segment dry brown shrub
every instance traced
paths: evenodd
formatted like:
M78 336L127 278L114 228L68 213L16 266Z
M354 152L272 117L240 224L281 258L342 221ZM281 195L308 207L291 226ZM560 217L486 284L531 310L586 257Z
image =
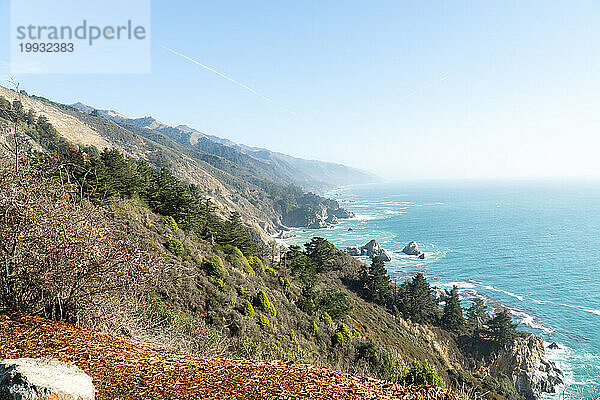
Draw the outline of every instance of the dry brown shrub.
M120 295L127 292L135 293L148 280L155 257L145 244L131 238L129 228L113 219L109 208L96 206L79 198L72 187L31 168L27 162L22 161L18 170L4 160L0 168L0 300L9 307L21 312L41 314L54 319L76 321L87 311L93 310L106 295Z

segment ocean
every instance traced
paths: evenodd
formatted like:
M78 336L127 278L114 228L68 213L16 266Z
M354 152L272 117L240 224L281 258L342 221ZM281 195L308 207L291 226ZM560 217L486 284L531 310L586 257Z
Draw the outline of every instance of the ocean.
M295 237L286 241L291 244L303 244L315 235L327 238L339 248L364 244L373 238L393 254L392 261L386 264L389 275L400 283L418 272L423 272L432 285L450 288L455 284L460 290L464 307L468 307L473 296L483 296L491 307L507 306L520 329L541 335L548 343L557 342L561 349L547 351L548 358L556 362L565 374L567 385L561 391L569 393L591 390L600 386L600 180L572 179L552 179L524 180L508 181L468 181L440 182L428 181L397 184L358 185L335 190L327 194L355 213L355 219L343 220L333 228L315 230L293 229ZM427 257L423 260L404 255L400 250L410 241L416 241Z

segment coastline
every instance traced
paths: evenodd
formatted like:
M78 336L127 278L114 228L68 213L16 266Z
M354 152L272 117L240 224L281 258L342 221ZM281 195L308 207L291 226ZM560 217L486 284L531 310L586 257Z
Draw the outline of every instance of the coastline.
M375 210L370 201L365 201L356 196L347 196L348 191L354 189L360 185L352 185L352 187L338 188L327 193L327 197L331 197L357 215L353 218L342 221L333 229L315 229L293 228L289 231L296 237L284 240L286 244L303 244L312 236L322 236L331 240L334 245L342 250L349 246L362 245L371 239L377 239L386 250L390 243L396 243L392 250L393 257L391 262L386 263L389 275L396 280L405 280L417 271L424 272L433 285L448 289L457 283L463 303L475 297L483 297L488 305L494 309L508 307L514 319L524 326L543 336L545 349L547 357L564 371L565 385L557 388L557 393L543 395L548 399L556 398L567 390L574 381L572 370L563 354L573 350L566 344L558 341L562 351L552 351L546 348L553 340L556 329L538 316L535 311L526 306L520 307L514 305L525 301L544 302L530 296L513 291L494 284L469 278L447 279L438 275L428 267L456 251L448 248L441 248L432 243L419 243L419 247L423 247L428 256L422 263L409 256L402 255L398 249L406 244L380 228L381 222L392 215L399 216L407 213L409 208L445 204L441 201L430 204L411 204L399 210ZM347 228L359 223L363 227L348 233ZM419 238L410 237L403 240L418 240ZM375 186L371 183L359 186ZM514 301L505 301L506 296ZM373 232L379 230L379 237ZM379 205L386 202L380 200ZM358 258L364 262L369 260Z

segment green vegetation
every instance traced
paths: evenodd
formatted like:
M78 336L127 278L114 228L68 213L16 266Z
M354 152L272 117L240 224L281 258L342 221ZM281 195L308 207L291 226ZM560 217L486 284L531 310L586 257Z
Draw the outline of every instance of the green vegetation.
M259 325L264 328L270 326L270 323L269 318L262 313L258 313L260 314L257 314L257 320Z
M431 295L431 289L423 274L419 273L410 281L406 281L399 287L399 296L394 300L394 304L403 315L415 322L420 323L437 324L439 319L440 309L434 301Z
M277 312L275 308L264 291L263 292L262 290L258 292L256 300L259 307L263 312L267 313L272 316L276 316Z
M255 315L255 311L253 306L252 305L248 300L244 300L243 307L243 314L246 316L252 317Z
M434 368L429 365L428 361L422 361L414 360L408 369L404 370L400 375L399 380L398 378L399 383L406 385L425 385L444 386L444 382L439 376Z
M185 250L183 244L179 240L172 237L169 237L167 241L166 247L168 251L177 256L182 254Z
M480 337L480 332L483 330L484 326L488 321L488 316L487 307L484 302L481 298L475 298L472 303L471 307L467 311L467 322L470 328L473 332L476 337Z
M465 328L465 321L458 293L457 287L453 286L450 294L450 298L446 302L441 320L442 325L448 330L457 333L462 333Z
M370 300L380 304L385 304L389 298L390 294L390 279L382 259L378 257L374 257L369 267L365 269L362 279L367 296Z
M205 268L209 274L217 277L221 277L225 276L226 272L222 258L217 255L211 255L209 259L205 264Z
M507 345L513 342L517 335L516 326L518 325L513 323L507 309L502 309L496 313L494 317L488 323L490 335L498 342L503 345Z
M166 216L164 217L165 225L174 232L177 232L179 228L176 222L172 216Z

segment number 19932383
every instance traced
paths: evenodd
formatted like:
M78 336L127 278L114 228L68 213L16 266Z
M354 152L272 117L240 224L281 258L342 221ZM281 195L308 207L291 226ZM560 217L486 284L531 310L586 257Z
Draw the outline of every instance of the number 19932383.
M74 52L74 43L19 43L20 51L23 52L29 52L52 53L57 53Z

